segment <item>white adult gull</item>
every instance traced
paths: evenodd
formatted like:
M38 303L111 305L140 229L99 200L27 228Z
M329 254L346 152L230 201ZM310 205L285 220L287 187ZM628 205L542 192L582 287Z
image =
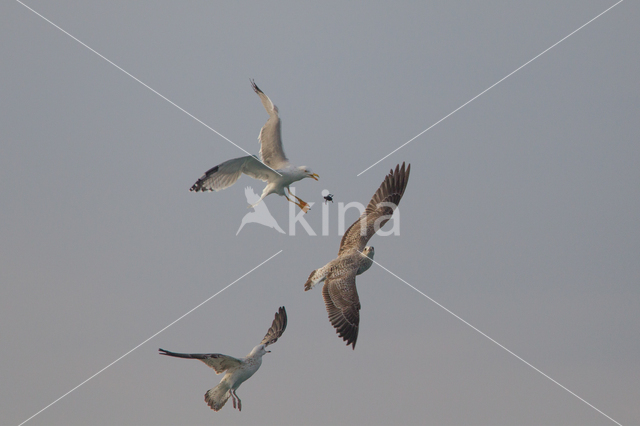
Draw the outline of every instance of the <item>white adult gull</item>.
M253 178L267 182L260 198L252 207L258 204L268 195L274 193L284 197L298 206L306 213L310 208L309 204L292 194L289 187L292 183L305 178L311 178L317 181L319 176L305 166L295 166L290 163L284 152L282 144L280 119L278 113L278 109L268 97L257 86L254 81L251 81L252 87L260 98L264 107L269 114L269 118L261 130L258 139L261 145L260 154L261 161L255 156L251 155L228 160L212 168L203 174L190 189L190 191L218 191L232 186L240 177L243 173ZM289 195L285 194L285 187Z
M341 240L338 257L320 268L313 271L305 284L305 291L309 290L320 282L325 282L322 293L329 319L339 336L355 349L359 327L359 313L361 306L356 286L356 276L361 274L370 268L373 264L374 248L366 245L370 238L391 218L405 191L410 172L410 165L405 168L404 162L401 167L397 165L395 171L391 170L371 199L362 215L349 227Z
M244 358L236 358L226 355L216 353L202 354L177 353L159 349L161 355L200 360L215 370L216 375L226 371L226 373L218 385L205 393L204 401L215 411L219 411L231 396L234 407L241 411L242 405L236 391L241 384L248 379L260 368L263 355L270 352L265 348L277 341L286 329L287 323L287 315L284 307L280 307L267 333L259 345L253 348L251 352Z

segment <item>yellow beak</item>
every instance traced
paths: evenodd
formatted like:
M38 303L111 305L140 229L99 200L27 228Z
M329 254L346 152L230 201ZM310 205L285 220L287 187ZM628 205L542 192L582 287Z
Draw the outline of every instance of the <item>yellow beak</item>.
M317 181L318 181L319 175L315 173L311 173L313 174L309 174L308 176L316 180Z

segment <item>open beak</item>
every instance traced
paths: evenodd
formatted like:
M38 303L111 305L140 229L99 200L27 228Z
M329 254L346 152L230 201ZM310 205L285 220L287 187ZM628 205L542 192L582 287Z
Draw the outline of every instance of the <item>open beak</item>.
M308 177L315 179L317 181L318 181L319 175L315 173L311 173L313 174L309 174Z

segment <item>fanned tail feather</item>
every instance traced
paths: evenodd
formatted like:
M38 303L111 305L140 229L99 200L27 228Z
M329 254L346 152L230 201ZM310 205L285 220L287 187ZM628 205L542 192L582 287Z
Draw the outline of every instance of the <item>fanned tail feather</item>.
M309 276L309 277L304 286L305 291L307 291L311 289L316 283L317 282L313 282L313 277L317 270L313 270Z
M222 382L215 387L207 391L204 398L205 402L215 411L219 411L225 404L230 397L229 391L230 387L226 383Z
M304 286L306 291L310 290L317 284L324 281L327 275L328 268L329 264L326 265L311 272L307 281Z

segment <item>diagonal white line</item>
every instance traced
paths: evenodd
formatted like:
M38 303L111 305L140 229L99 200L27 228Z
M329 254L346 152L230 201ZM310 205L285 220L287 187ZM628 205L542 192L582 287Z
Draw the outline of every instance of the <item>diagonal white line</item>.
M192 114L136 77L124 69L77 38L41 14L25 4L20 0L16 0L16 1L35 14L85 47L133 79L183 112L233 145L248 155L253 155L247 151ZM262 160L258 159L264 165L282 177L280 173L262 162Z
M621 426L621 424L587 401L545 373L492 338L453 312L406 281L376 261L372 259L371 260L376 264L396 278L401 281L450 314L500 347L530 367L568 392L613 422Z
M625 0L619 0L619 1L584 24L566 36L543 51L513 71L492 85L439 120L388 154L358 174L357 177L364 173L390 156L417 138L467 105L520 70L562 42L586 26L600 17Z
M193 308L163 328L133 348L88 378L33 415L21 423L20 422L19 426L23 425L65 397L95 377L140 347L191 313L242 279L272 259L284 250L281 250L276 253L222 289Z

